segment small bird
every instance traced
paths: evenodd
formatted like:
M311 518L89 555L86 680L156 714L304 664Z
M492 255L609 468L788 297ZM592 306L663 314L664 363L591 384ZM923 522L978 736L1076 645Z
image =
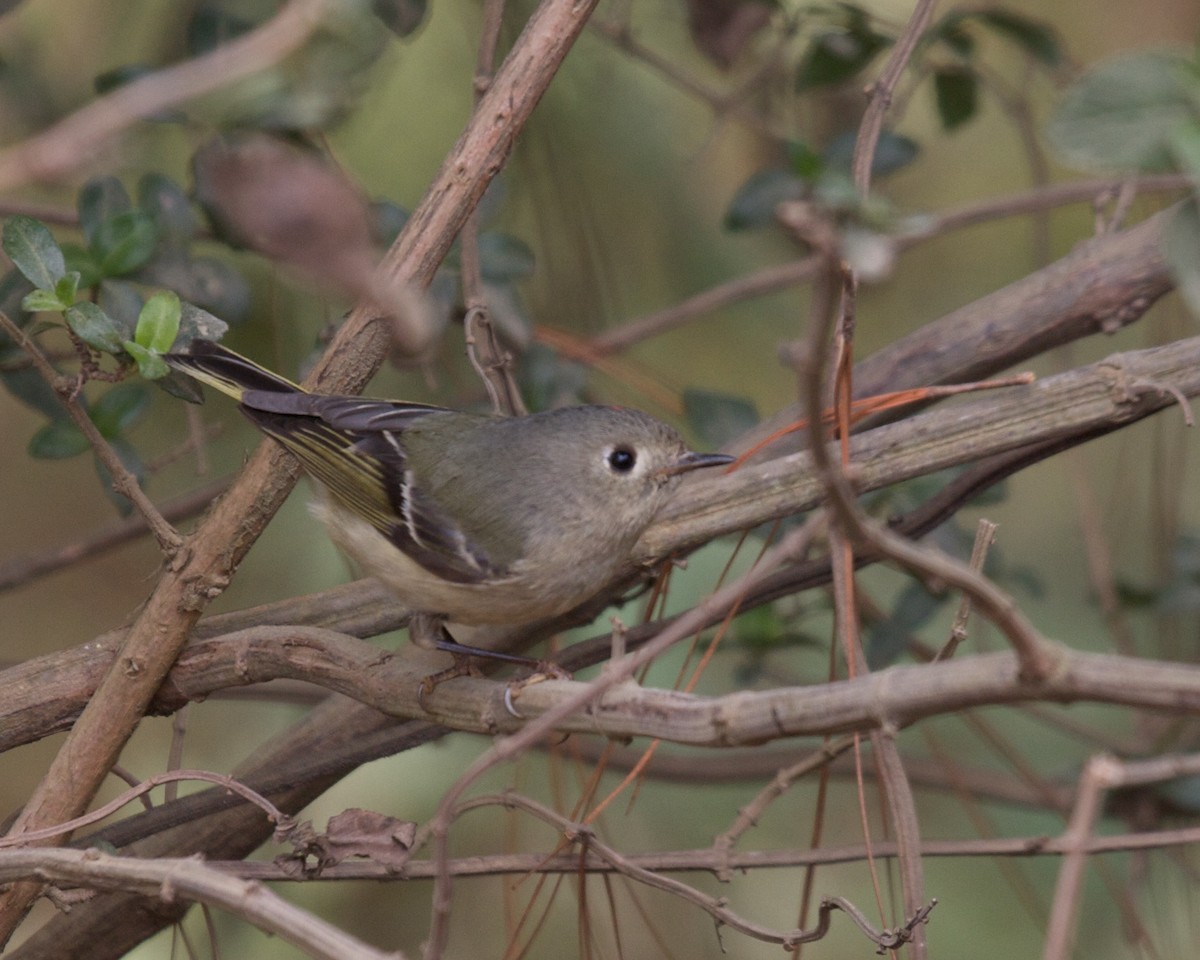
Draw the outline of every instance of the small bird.
M383 582L415 615L410 632L416 642L462 655L494 655L453 641L445 623L521 625L563 613L596 595L626 567L632 549L684 472L731 463L732 456L692 452L673 428L642 412L609 406L576 406L516 418L467 413L419 403L311 393L213 341L193 340L187 353L166 354L168 364L236 399L249 420L293 454L324 489L312 512L326 524L332 540L366 572Z

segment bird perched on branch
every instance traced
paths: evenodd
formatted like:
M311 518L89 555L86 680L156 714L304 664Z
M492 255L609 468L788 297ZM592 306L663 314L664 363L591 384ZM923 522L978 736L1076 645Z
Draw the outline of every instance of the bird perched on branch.
M234 398L250 421L292 453L323 490L314 510L338 546L415 613L410 632L416 642L460 654L494 655L455 643L444 623L520 625L564 613L605 589L627 564L632 548L667 499L681 474L731 462L730 456L692 452L673 428L640 411L606 406L577 406L515 418L459 412L425 404L311 393L213 341L194 340L188 351L164 357L174 367Z

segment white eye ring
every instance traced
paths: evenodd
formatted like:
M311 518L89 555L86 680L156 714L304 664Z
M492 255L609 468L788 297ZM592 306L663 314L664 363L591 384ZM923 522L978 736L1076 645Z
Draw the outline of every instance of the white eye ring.
M619 475L627 475L633 472L638 465L638 457L635 449L627 445L619 445L605 449L604 462L610 471Z

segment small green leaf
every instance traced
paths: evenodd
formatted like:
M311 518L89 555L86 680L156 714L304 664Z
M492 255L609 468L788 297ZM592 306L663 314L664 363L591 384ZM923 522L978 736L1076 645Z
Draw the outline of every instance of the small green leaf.
M149 261L154 254L158 239L156 227L149 215L139 210L133 210L115 216L103 222L97 230L91 248L103 274L108 277L128 274Z
M1193 815L1200 811L1200 776L1190 775L1167 781L1153 786L1151 790L1184 814Z
M41 312L57 312L65 310L69 304L62 301L56 292L48 290L36 289L22 298L20 306L22 310L32 313Z
M1051 68L1059 66L1063 60L1061 44L1056 31L1048 23L1023 16L1007 9L991 8L978 12L980 21L1014 42L1028 54Z
M1163 235L1163 249L1168 266L1180 292L1194 316L1200 318L1200 212L1195 199L1190 199L1174 212Z
M858 212L862 206L862 197L854 184L848 171L831 164L814 185L812 192L814 199L829 211L837 213L845 213Z
M55 293L60 302L69 305L73 304L77 296L81 274L77 271L69 271L55 284Z
M789 168L794 175L807 182L811 182L818 178L825 170L825 158L806 143L795 140L786 142L786 150Z
M62 251L47 228L39 221L31 217L20 215L13 215L5 223L0 244L17 269L37 288L51 291L66 272L66 267Z
M775 605L771 604L765 604L739 614L734 623L733 631L739 646L758 652L768 652L779 647L779 639L786 633L786 627Z
M127 471L132 474L140 487L144 485L146 471L145 464L135 448L124 439L119 437L110 441L110 446ZM132 505L128 499L114 490L112 475L100 459L95 456L94 463L106 494L122 516L128 516L132 511Z
M88 301L82 301L66 310L65 315L68 325L74 333L90 347L96 350L112 354L122 353L122 331L119 324L110 317L97 305Z
M373 202L369 207L372 237L376 243L382 246L390 246L407 223L410 215L408 211L392 202L387 200Z
M0 372L0 381L11 394L30 407L52 420L57 422L69 420L69 416L60 398L35 368L30 366L17 369Z
M68 421L58 421L45 425L34 434L29 443L28 454L35 459L64 459L76 456L87 451L90 447L88 440L74 424Z
M220 341L228 331L229 325L216 316L190 303L182 302L181 306L179 330L171 349L176 349L185 346L196 338L213 341Z
M136 383L122 383L114 387L101 396L89 412L89 416L103 437L110 440L120 437L124 433L142 416L149 404L152 395L144 384Z
M883 177L902 169L912 163L921 152L917 142L907 137L885 129L880 132L872 165L872 176L876 178ZM825 159L828 167L846 172L850 172L857 133L852 130L835 137L825 149Z
M103 72L95 76L93 80L93 88L97 94L105 94L126 84L155 72L154 68L144 64L125 64Z
M928 623L947 599L945 595L939 597L930 593L918 582L910 582L901 593L887 618L871 627L868 634L867 657L872 670L883 668L893 663L907 650L909 641L916 630Z
M869 65L878 53L892 42L889 38L863 26L852 30L833 30L817 35L807 49L799 65L795 81L795 90L802 91L816 87L834 85L848 81Z
M250 289L245 277L233 267L220 260L204 257L193 258L188 251L177 248L162 251L136 275L140 282L177 291L182 300L191 302L234 323L244 318L248 312L250 303Z
M423 22L428 8L426 0L373 0L372 5L373 11L393 33L400 37L407 37L416 31Z
M203 404L205 397L200 384L192 378L175 370L171 369L167 376L154 381L155 385L170 395L193 404Z
M723 223L725 230L736 231L760 228L775 222L775 212L780 203L801 199L806 195L806 183L788 170L772 168L754 173L738 190L725 213Z
M141 376L148 380L157 380L169 375L170 369L158 354L133 341L126 340L123 344L124 349L136 362Z
M100 283L103 278L102 271L89 250L77 244L65 241L61 246L68 271L78 273L80 277L78 288L86 289L91 288Z
M77 208L83 233L89 245L95 247L97 236L103 224L115 217L132 210L132 202L123 184L116 177L106 176L94 178L88 181L81 190L77 202Z
M213 5L203 5L198 8L189 21L187 29L187 43L188 51L191 56L197 56L209 52L218 46L250 31L256 25L250 20L218 9Z
M1118 578L1115 582L1117 599L1121 607L1127 610L1145 610L1153 608L1159 601L1160 592L1126 580Z
M495 284L502 284L529 277L534 273L535 265L533 250L518 238L508 234L491 231L479 236L479 255L482 278L487 282Z
M1180 169L1191 177L1196 183L1200 183L1200 121L1193 120L1183 124L1172 131L1168 139L1170 149Z
M7 314L17 323L21 324L21 302L28 293L33 291L32 284L14 267L0 278L0 309ZM0 332L0 341L7 342L5 335Z
M137 285L127 281L108 279L100 282L97 303L119 328L121 332L120 340L133 339L139 316L145 301L143 294Z
M943 129L949 132L973 118L977 110L978 88L977 79L972 72L961 69L936 70L934 77L937 110Z
M180 329L181 307L178 295L169 290L156 292L146 303L140 312L134 338L138 344L156 353L164 353L170 350Z
M523 398L529 410L537 412L559 406L579 403L588 378L587 370L582 365L564 358L557 352L541 344L534 343L521 354L517 375Z
M181 246L187 243L196 235L199 223L198 218L185 191L167 176L157 173L148 173L139 180L137 192L139 208L149 215L154 222L159 238Z
M703 389L689 388L683 394L684 413L688 425L706 447L718 447L740 435L757 423L759 419L755 405L750 399Z
M1196 119L1195 92L1189 89L1186 59L1176 54L1157 52L1127 55L1110 60L1085 74L1065 95L1046 128L1047 136L1067 162L1082 169L1108 172L1161 171L1171 168L1170 140L1179 127Z
M969 60L974 54L976 45L973 37L961 27L961 23L964 18L961 12L953 12L931 28L927 36L928 41L940 41L946 44L956 55L964 60Z

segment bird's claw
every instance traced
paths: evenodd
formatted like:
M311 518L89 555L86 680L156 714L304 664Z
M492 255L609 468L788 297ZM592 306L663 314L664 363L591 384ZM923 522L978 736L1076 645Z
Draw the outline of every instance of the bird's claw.
M573 678L571 673L558 665L548 661L539 661L533 673L529 676L512 681L506 685L503 698L506 711L516 719L525 719L523 715L516 709L514 701L523 689L534 684L550 680L569 680Z

